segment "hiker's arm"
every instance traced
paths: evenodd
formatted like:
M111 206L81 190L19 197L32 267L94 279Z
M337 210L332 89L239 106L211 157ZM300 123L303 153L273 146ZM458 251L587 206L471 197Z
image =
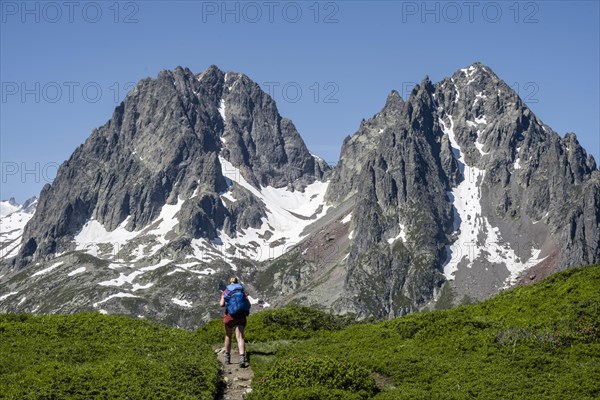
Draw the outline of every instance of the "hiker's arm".
M220 302L220 306L223 307L225 306L224 295L224 290L221 294Z

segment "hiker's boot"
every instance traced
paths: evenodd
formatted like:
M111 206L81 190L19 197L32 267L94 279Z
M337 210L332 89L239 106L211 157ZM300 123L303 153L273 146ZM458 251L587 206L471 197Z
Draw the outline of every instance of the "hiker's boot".
M240 354L240 367L242 368L246 368L248 365L244 354Z
M227 365L231 364L230 358L231 360L230 353L225 353L225 364Z

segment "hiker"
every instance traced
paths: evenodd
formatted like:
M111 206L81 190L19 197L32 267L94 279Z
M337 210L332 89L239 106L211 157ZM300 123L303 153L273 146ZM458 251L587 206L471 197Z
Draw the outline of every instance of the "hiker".
M245 350L244 329L247 322L246 318L250 310L250 303L244 290L237 277L231 277L226 289L221 293L220 306L225 308L225 312L223 320L225 332L224 346L225 348L225 360L226 364L230 364L230 360L231 342L232 334L235 329L240 357L240 366L243 368L247 367L247 362L245 356Z

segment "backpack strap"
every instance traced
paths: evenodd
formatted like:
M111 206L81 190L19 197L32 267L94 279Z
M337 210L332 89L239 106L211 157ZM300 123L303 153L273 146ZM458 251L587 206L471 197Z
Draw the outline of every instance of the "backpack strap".
M225 301L229 301L229 300L234 294L240 292L245 294L243 286L238 288L234 288L233 290L227 289L225 291L224 295L224 299Z

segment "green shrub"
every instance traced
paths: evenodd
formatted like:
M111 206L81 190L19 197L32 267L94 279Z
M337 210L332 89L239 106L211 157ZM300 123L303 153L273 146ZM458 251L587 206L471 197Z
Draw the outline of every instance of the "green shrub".
M211 349L192 333L149 321L91 313L70 315L0 315L0 398L17 399L125 399L213 399L219 383L218 365Z
M503 398L550 399L592 399L600 397L600 386L596 383L600 372L600 266L587 266L561 272L535 285L515 288L482 303L447 310L415 314L375 324L358 324L326 334L320 331L307 339L280 346L258 371L255 389L258 394L270 395L260 390L262 377L275 381L273 399L285 398L282 393L300 393L307 398L326 398L327 384L305 387L307 380L319 381L318 377L292 379L290 372L281 380L272 379L281 362L315 355L343 362L354 363L388 380L374 399L459 399L472 398L493 400Z
M283 308L265 310L248 316L248 323L245 333L246 341L251 342L263 342L275 340L290 340L307 339L324 332L337 331L356 323L353 316L338 316L311 308L294 305L289 305ZM204 342L213 344L222 342L224 333L222 319L211 321L196 332Z
M223 344L224 336L224 330L223 323L221 319L212 320L197 330L196 333L198 338L201 342L213 345L219 343Z
M258 342L262 342L272 340L283 340L306 339L314 336L319 333L339 330L349 326L356 322L352 316L338 316L308 307L303 307L295 305L289 305L284 308L266 310L251 316L249 321L247 337L249 341Z
M255 380L254 389L249 399L287 399L291 398L322 399L344 399L348 398L367 399L373 396L378 391L374 380L368 371L354 363L337 361L329 357L321 357L309 356L288 358L276 361L268 372Z

